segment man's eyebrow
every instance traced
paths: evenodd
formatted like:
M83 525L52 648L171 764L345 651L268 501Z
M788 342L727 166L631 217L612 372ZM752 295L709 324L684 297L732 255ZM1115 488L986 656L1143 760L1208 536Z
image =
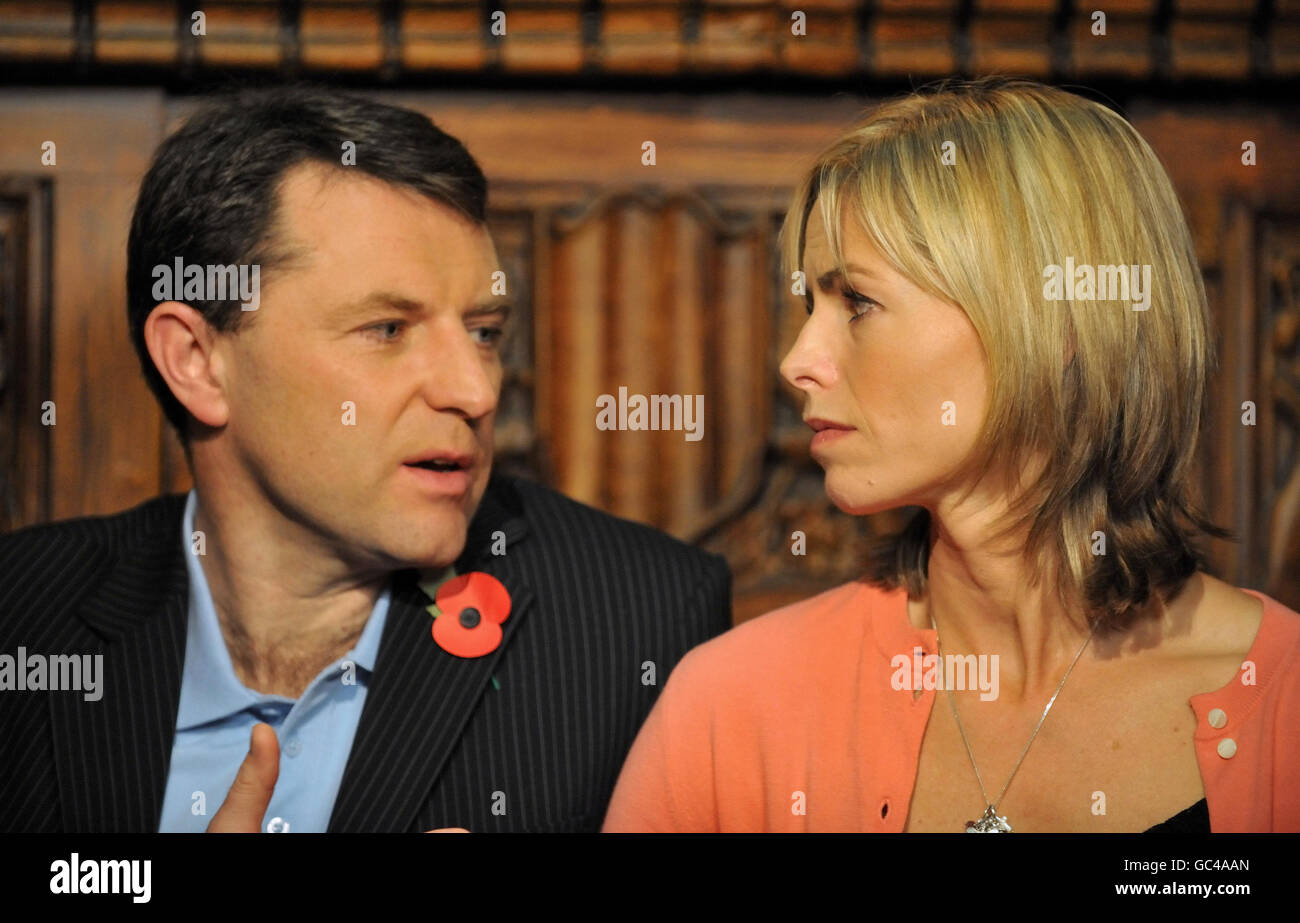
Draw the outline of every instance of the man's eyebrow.
M464 313L468 317L475 317L487 314L500 313L508 318L514 308L514 300L506 296L498 296L473 306Z
M394 310L400 313L411 315L419 314L426 310L426 305L420 301L390 292L373 292L361 299L341 306L336 313L340 317L348 317L374 310ZM505 296L500 296L477 304L466 311L465 316L478 316L491 313L503 313L508 316L513 308L513 301Z
M340 306L335 313L338 317L346 317L377 309L385 309L394 310L406 314L415 314L420 312L424 309L424 305L415 300L389 292L373 292L363 298Z

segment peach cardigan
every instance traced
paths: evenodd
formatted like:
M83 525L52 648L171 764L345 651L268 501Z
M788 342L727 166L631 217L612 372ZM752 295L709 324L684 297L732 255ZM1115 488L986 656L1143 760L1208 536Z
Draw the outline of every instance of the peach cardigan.
M747 622L689 652L673 672L628 755L607 812L604 831L903 831L912 792L922 738L937 691L928 688L920 697L891 688L892 658L921 646L928 655L935 652L935 631L915 629L907 618L905 591L887 592L858 580ZM1262 600L1265 612L1247 660L1255 663L1254 685L1241 673L1224 687L1189 699L1197 721L1194 741L1213 832L1300 831L1300 615L1258 591L1244 590ZM795 792L803 792L804 814L795 812Z

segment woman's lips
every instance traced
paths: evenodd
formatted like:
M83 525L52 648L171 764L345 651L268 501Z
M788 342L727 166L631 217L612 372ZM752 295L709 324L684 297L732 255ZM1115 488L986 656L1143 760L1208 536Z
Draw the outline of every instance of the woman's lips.
M836 422L814 417L808 417L804 420L815 432L811 442L811 448L816 448L828 444L853 431L853 428Z
M824 446L852 432L852 429L844 427L828 427L818 430L814 435L811 442L811 448L816 448Z

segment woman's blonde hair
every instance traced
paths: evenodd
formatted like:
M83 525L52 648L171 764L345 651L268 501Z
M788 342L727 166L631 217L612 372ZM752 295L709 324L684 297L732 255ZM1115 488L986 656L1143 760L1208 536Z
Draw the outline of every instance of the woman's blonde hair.
M1026 534L1024 555L1040 578L1053 574L1063 604L1081 601L1089 618L1123 629L1149 604L1152 590L1168 601L1204 563L1197 533L1232 537L1204 517L1191 498L1191 478L1208 377L1214 362L1205 292L1190 233L1169 178L1150 147L1124 118L1104 106L1063 90L1023 80L988 78L927 89L885 104L819 156L798 188L781 233L787 277L802 265L806 224L815 208L842 273L842 222L854 222L895 269L925 291L959 305L975 326L989 364L990 388L987 417L962 475L970 485L995 466L1017 480L1037 454L1046 461L1040 473L1019 489L995 538ZM924 595L929 551L930 514L923 509L900 534L889 538L872 557L868 578L878 585ZM1066 262L1095 268L1093 300L1069 300L1046 285ZM1135 311L1134 291L1120 289L1118 267L1151 267L1148 309ZM1067 278L1064 290L1089 295ZM1104 533L1104 554L1098 554L1097 531Z

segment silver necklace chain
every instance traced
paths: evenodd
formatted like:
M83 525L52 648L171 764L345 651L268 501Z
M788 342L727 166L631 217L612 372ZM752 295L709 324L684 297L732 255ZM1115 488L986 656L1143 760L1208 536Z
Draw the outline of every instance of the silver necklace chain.
M989 801L973 752L959 718L950 686L945 687L955 720L975 773L990 815L995 814L996 808L1007 791L1029 748L1043 724L1047 715L1074 667L1096 630L1096 622L1092 628L1045 707L1042 715L1024 748L1007 781L995 802ZM936 645L938 649L939 669L943 670L943 658L937 622L932 612L930 617L936 633Z

